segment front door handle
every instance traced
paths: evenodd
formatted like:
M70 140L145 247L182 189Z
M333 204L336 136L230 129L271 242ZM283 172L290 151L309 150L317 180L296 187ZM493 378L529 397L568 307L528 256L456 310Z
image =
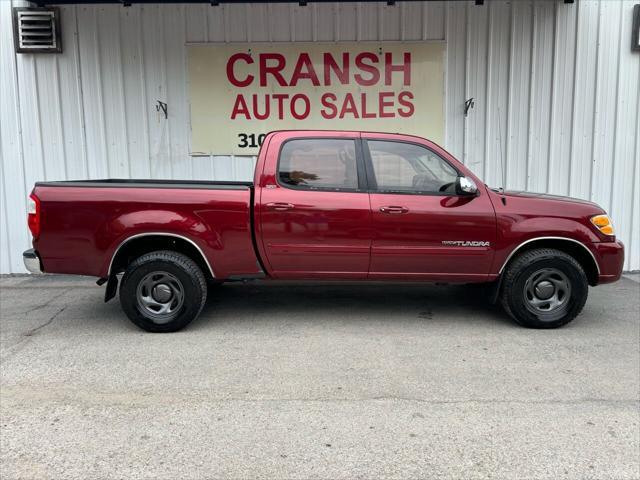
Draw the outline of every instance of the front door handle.
M292 209L296 206L290 203L278 202L271 202L273 203L268 203L267 202L266 207L272 210L280 211L284 211Z
M409 210L408 208L401 206L383 206L385 207L380 207L380 212L390 214L403 214L408 212Z

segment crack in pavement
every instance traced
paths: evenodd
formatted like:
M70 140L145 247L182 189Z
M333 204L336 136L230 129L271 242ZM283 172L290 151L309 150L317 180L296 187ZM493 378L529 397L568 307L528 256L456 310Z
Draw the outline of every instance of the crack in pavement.
M50 305L53 301L57 299L59 297L54 296L44 303L31 308L21 313L26 316L28 314L46 307Z
M15 356L18 353L26 346L31 338L41 330L51 324L60 314L66 310L67 306L65 305L58 310L52 315L43 323L38 326L33 328L22 334L22 339L10 348L10 351L5 355L0 358L0 363L4 363Z
M23 334L23 336L27 337L31 337L32 336L43 328L47 326L52 323L55 318L66 309L66 306L65 306L61 308L42 324L30 330Z

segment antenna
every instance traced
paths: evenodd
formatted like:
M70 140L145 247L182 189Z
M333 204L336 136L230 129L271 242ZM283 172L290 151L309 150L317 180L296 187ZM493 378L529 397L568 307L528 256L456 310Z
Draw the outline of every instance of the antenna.
M498 106L497 110L498 112L498 126L499 142L500 164L500 172L501 174L502 186L498 189L502 196L502 201L503 205L506 205L506 198L504 195L506 184L506 167L504 163L504 159L502 149L501 121L500 107Z

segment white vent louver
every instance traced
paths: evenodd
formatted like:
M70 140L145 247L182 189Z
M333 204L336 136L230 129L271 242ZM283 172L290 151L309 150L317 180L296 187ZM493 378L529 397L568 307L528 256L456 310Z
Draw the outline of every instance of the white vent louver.
M59 12L57 8L24 8L16 7L13 12L14 22L14 36L16 53L58 53L62 52L62 47L60 39L60 31Z

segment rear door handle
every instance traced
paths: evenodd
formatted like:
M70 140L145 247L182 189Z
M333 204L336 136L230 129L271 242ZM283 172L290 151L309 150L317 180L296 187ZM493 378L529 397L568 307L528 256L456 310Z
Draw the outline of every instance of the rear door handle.
M383 206L385 207L380 207L380 212L390 214L403 214L408 212L409 210L408 208L401 206Z
M266 206L267 207L272 210L280 211L284 211L292 209L296 206L290 203L278 202L273 202L271 203L267 203Z

